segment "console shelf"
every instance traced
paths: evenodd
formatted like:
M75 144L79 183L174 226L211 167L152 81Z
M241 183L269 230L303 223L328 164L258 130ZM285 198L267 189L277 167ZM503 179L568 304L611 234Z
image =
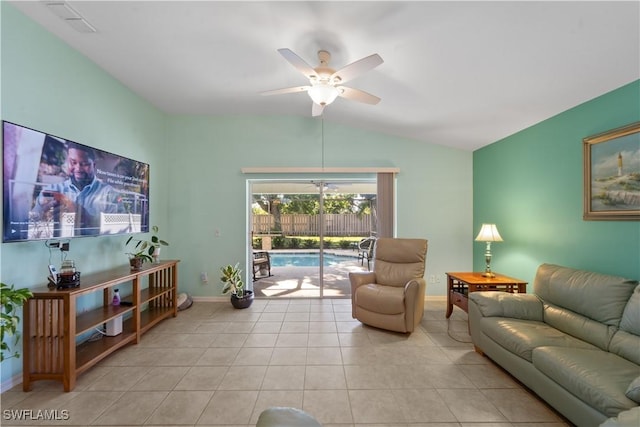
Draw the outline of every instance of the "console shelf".
M168 260L153 264L148 264L138 271L131 271L129 266L117 268L102 272L82 276L81 285L76 288L58 290L45 287L32 289L33 296L26 301L23 308L23 391L29 391L34 380L57 380L62 382L65 391L71 391L75 387L77 376L117 350L131 343L137 344L142 334L163 320L177 315L177 260ZM80 337L107 322L122 316L127 318L122 322L122 332L115 336L105 336L95 341L88 340L78 344ZM99 291L103 292L101 307L80 314L76 310L78 298ZM128 299L130 305L111 306L112 288L117 285L131 282L132 292Z
M106 305L100 308L86 312L76 316L76 334L78 335L100 326L106 322L130 312L133 311L133 307L120 306L116 307L110 305Z
M158 323L166 318L171 316L173 312L173 309L169 307L152 307L154 308L149 308L141 313L140 322L140 330L142 334L147 331Z
M76 374L80 374L93 366L98 362L122 347L130 343L135 342L136 332L126 329L123 325L123 332L117 336L111 337L104 337L101 339L93 342L87 341L77 346L75 350L76 354Z

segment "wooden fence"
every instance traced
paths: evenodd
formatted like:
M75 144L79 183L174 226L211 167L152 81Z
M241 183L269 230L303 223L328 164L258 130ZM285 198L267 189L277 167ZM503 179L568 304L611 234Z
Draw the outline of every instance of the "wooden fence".
M267 234L282 234L286 236L318 236L320 229L320 215L293 214L281 214L281 230L276 232L274 215L253 215L253 231L254 235ZM324 236L369 236L373 230L372 227L371 215L343 214L324 214Z

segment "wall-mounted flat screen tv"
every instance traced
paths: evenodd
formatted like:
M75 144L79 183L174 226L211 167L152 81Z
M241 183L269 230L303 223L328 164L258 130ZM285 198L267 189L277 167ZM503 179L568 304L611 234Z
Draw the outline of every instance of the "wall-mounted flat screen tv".
M149 165L144 163L12 123L3 120L3 242L9 242L143 232L149 232Z

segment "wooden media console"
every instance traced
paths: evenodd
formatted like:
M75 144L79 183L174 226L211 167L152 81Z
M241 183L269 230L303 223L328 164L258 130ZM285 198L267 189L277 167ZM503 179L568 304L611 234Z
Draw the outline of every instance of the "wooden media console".
M57 380L62 382L65 391L74 390L77 376L120 348L131 343L139 343L141 335L162 320L177 315L177 260L168 260L152 264L145 264L141 270L133 272L128 265L101 272L81 276L80 287L59 290L46 287L32 289L33 296L24 303L23 311L23 391L29 391L34 380ZM98 340L79 340L83 336L117 318L122 319L122 332L114 336L104 336ZM77 313L78 299L99 291L103 293L101 306L82 313ZM131 283L131 294L123 299L124 303L118 306L112 306L113 288L126 283Z

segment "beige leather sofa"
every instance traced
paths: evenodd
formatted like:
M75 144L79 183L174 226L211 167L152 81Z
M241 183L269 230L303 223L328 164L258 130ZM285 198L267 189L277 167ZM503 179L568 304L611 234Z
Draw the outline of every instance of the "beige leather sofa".
M374 268L373 272L350 273L352 304L352 317L368 325L397 332L412 333L423 317L426 283L424 277L428 241L423 239L389 238L379 238L376 242L374 254Z
M474 292L469 295L469 325L473 342L477 349L500 365L576 425L582 427L596 427L610 417L635 418L640 414L635 408L640 404L640 386L633 384L640 384L640 284L635 280L543 263L538 269L533 286L533 294L511 294L500 292Z

